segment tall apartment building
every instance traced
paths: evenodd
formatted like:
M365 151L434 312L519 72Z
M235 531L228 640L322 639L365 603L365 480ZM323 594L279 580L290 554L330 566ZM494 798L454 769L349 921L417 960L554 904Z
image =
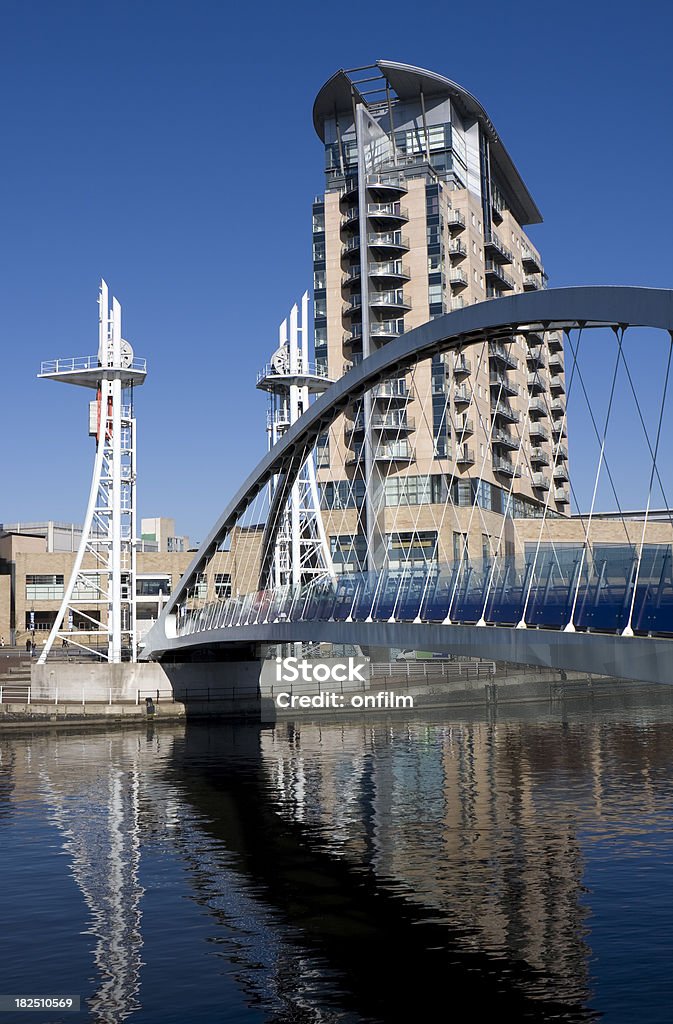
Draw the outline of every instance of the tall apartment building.
M466 90L438 74L399 63L378 61L373 67L337 72L318 92L313 111L315 129L325 148L325 192L312 205L316 364L334 380L373 351L415 327L465 305L547 285L542 259L523 228L543 218L482 105ZM322 501L337 569L379 564L404 565L431 554L437 561L451 561L466 544L471 555L493 556L493 537L501 534L509 551L516 545L509 524L504 531L496 518L509 503L510 517L538 517L546 504L552 517L569 513L563 338L561 332L529 333L498 338L426 360L411 373L376 388L358 409L349 410L320 441L318 456ZM450 492L460 518L437 531L438 511ZM380 479L380 500L364 494L364 473L370 481ZM407 530L400 528L400 506L408 507ZM481 511L477 522L469 513L476 500ZM397 533L389 530L393 508ZM365 420L369 431L365 466ZM469 517L471 536L461 533Z

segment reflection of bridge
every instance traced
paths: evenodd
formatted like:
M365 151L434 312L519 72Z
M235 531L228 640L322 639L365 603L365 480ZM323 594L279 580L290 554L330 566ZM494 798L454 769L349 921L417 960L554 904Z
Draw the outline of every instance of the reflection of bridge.
M145 656L154 658L245 643L306 641L430 649L669 683L673 629L673 518L662 521L652 513L660 495L668 506L659 455L666 428L668 378L673 332L673 292L638 288L572 288L520 294L468 307L427 323L373 353L332 385L273 447L230 502L194 558L149 638ZM517 338L540 339L562 330L573 361L565 367L568 405L573 388L585 396L598 455L589 514L571 519L554 512L542 473L529 473L541 496L533 514L517 520L514 481L535 464L526 426L553 417L553 479L561 478L566 418L566 401L555 399L548 410L533 388L519 408L508 408L511 424L524 420L520 430L505 432L497 421L513 391L503 370L496 378L497 395L491 395L489 441L507 434L510 457L493 456L493 468L509 480L498 516L480 496L481 478L471 476L463 442L471 415L485 422L480 389L461 384L459 435L465 472L441 475L437 496L425 499L437 520L433 551L393 562L380 524L391 482L399 470L400 433L409 426L400 409L400 397L410 391L401 381L434 356L495 341L509 359ZM365 563L337 577L328 575L291 586L269 588L269 568L281 514L296 479L319 440L346 414L364 435L361 466L355 469L343 516L358 516L366 543ZM638 465L646 467L642 512L636 519L622 513L609 463L608 428L624 415L618 381L628 379L644 442ZM663 389L653 370L643 400L639 399L627 361L624 338L630 328L650 328L665 333ZM614 362L601 369L603 380L612 381L599 413L594 409L578 357L583 335L595 353L607 333ZM208 591L207 578L227 564L237 537L247 536L246 565L235 582L236 597ZM607 526L596 510L596 500L607 474L618 510ZM397 424L397 438L384 438L390 458L382 459L379 421ZM443 534L454 516L454 557L440 557ZM472 533L489 530L489 550L474 558ZM396 508L392 520L415 541L413 515L398 524ZM382 414L370 398L389 394L391 409ZM459 508L465 488L472 497L467 510ZM353 480L364 481L359 500ZM275 481L272 500L268 502L268 484ZM251 554L251 536L259 539Z

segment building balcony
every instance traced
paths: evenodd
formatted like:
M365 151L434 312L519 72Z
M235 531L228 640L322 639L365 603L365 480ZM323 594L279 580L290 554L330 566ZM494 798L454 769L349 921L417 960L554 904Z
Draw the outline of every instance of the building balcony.
M391 340L398 337L404 333L404 323L403 319L395 319L391 320L385 320L374 323L370 323L370 334L371 338L379 340Z
M455 291L460 291L468 286L468 278L464 271L460 269L454 269L450 271L449 279L451 288Z
M454 404L457 406L469 405L472 399L472 393L470 388L463 384L453 388L452 392L454 400Z
M565 420L558 420L552 424L552 436L556 442L560 442L561 438L567 437L567 431L564 424Z
M383 201L394 201L402 196L407 194L408 191L405 179L402 175L394 172L387 173L374 173L367 176L366 185L367 190Z
M465 444L457 444L455 461L460 466L467 466L474 465L475 459L474 450L469 446Z
M547 339L548 347L550 352L558 352L563 350L563 340L562 333L558 331L549 332Z
M520 413L511 407L508 403L501 401L491 401L491 414L495 417L510 423L517 423L520 419Z
M369 303L372 308L377 309L383 309L401 313L408 312L411 308L411 303L405 296L401 289L396 290L377 292L370 292L369 297Z
M457 438L464 438L473 435L474 430L473 420L463 415L456 418L455 429Z
M410 247L408 238L404 236L399 232L387 232L383 233L370 233L367 240L369 248L388 253L393 252L408 252Z
M539 473L533 473L531 479L533 487L539 490L549 490L550 486L550 480L548 474L537 472Z
M492 460L493 472L515 478L521 477L521 469L513 463L510 459L500 455L494 455Z
M362 333L361 324L353 324L350 333L345 333L343 336L343 345L349 348L351 355L355 353L362 353Z
M356 235L346 240L342 250L344 254L354 254L360 250L360 239L359 235Z
M358 200L359 191L358 178L354 177L347 180L340 192L340 200L349 205Z
M542 399L538 398L534 398L530 400L528 409L530 417L548 417L549 413L546 402Z
M489 360L498 363L506 369L518 369L518 361L501 342L494 341L490 341L488 350Z
M566 407L565 400L561 398L557 398L551 401L551 413L554 418L560 418L565 415Z
M392 463L396 462L409 463L414 461L414 453L413 449L406 440L395 442L378 444L373 446L372 454L375 461L381 463ZM347 466L357 463L363 463L365 458L364 445L358 443L347 456L346 461Z
M532 250L526 247L522 249L522 263L524 271L528 274L542 274L544 269L540 257Z
M506 208L504 201L501 195L492 189L491 192L491 211L494 223L501 224L503 219L503 214Z
M546 391L546 381L542 378L538 372L533 372L527 374L527 384L530 393L537 394Z
M462 212L455 210L450 210L447 215L447 225L452 236L458 234L464 230L466 225L465 218Z
M529 330L524 333L525 340L528 346L533 348L545 345L544 344L544 331Z
M551 377L550 382L550 388L553 394L565 393L565 381L562 375L557 374Z
M531 440L538 442L543 441L545 442L549 440L549 431L538 421L534 421L530 423L529 432Z
M492 259L487 259L485 265L485 273L490 282L502 290L513 290L515 286L514 280L503 270L501 265Z
M498 235L492 232L489 239L485 240L484 247L490 258L494 264L511 264L513 260L513 255L511 251L505 247Z
M520 388L518 384L507 377L506 374L491 369L489 376L489 383L491 388L498 390L502 393L511 396L516 396L520 394Z
M526 356L529 367L540 369L546 367L546 354L543 346L533 346L528 349Z
M341 225L342 229L351 230L349 229L357 228L359 221L359 210L357 206L356 207L352 207L344 211L341 220Z
M506 429L496 427L492 430L491 437L491 441L492 445L502 447L508 450L518 450L520 443L520 439L512 435Z
M570 501L569 492L566 488L554 488L554 498L557 504L569 504Z
M373 413L370 419L370 429L383 435L388 434L399 435L411 433L415 430L415 423L412 417L407 416L406 410L398 410L382 413ZM360 415L354 421L347 421L345 431L347 436L353 436L364 432L365 425L364 416Z
M414 397L413 389L408 386L406 379L400 378L390 380L374 386L369 393L372 399L388 402L407 401Z
M565 482L569 482L569 476L566 464L561 463L555 466L553 472L553 476L555 481Z
M411 273L407 264L403 264L399 259L394 261L372 262L368 263L368 274L370 278L378 280L389 280L392 282L410 281L411 277Z
M555 374L562 373L564 372L564 360L562 354L557 351L554 352L549 355L549 367L551 372Z
M408 189L404 178L401 174L393 171L372 174L367 176L366 188L375 198L383 203L394 202L407 194ZM340 200L347 205L351 205L357 202L359 195L359 185L357 176L353 175L347 179L340 193Z
M450 260L454 263L458 263L467 257L467 249L464 243L459 239L455 239L449 243L449 252Z
M379 222L385 226L396 226L409 221L409 211L398 203L367 203L367 215L369 219Z
M523 287L524 291L541 290L544 286L542 275L536 275L529 274L524 276L523 283Z
M549 466L550 462L550 456L547 449L539 447L532 447L530 455L530 459L532 464Z
M454 356L453 363L452 365L454 378L463 378L470 375L472 371L472 367L470 359L461 353L462 354Z
M342 308L342 315L348 317L356 314L360 317L362 306L362 298L359 293L351 296L347 304L344 304Z
M558 460L568 460L568 450L566 446L562 444L554 444L553 451L554 457Z

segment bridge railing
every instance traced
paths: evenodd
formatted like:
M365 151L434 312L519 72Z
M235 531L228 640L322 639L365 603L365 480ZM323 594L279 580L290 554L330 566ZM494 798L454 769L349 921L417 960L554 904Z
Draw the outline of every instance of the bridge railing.
M335 578L323 577L306 584L259 591L178 610L177 627L179 636L224 629L250 627L277 622L365 622L419 622L524 626L620 633L630 624L635 634L673 636L673 562L670 544L649 544L639 553L631 546L605 545L589 550L579 545L542 547L525 559L505 558L477 563L465 560L443 565L432 563L419 567L342 574Z

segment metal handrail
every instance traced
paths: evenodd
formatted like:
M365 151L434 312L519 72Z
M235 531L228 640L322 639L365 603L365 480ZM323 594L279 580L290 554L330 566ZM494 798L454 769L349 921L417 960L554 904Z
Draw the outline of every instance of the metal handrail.
M40 365L40 374L62 373L104 368L97 356L90 355L89 356L58 358L58 359L42 361ZM128 366L122 366L121 369L139 372L146 372L146 359L134 358Z

